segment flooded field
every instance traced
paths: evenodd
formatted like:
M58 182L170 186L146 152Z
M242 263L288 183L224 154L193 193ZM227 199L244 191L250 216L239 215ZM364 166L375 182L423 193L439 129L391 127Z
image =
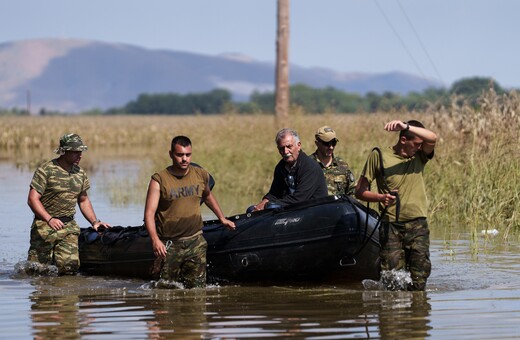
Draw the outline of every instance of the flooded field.
M507 339L520 338L520 244L506 244L497 237L479 235L479 248L470 242L471 235L461 233L456 240L433 239L431 248L433 269L426 292L396 292L367 290L359 283L342 286L301 284L269 286L254 285L242 286L212 286L205 289L179 290L150 289L147 281L101 277L27 277L15 274L15 265L26 258L32 214L26 202L32 171L18 169L10 163L0 163L0 230L4 244L0 248L0 302L4 307L0 312L1 338L10 339L75 339L102 339L106 338L139 339L179 338L186 339L288 338L333 339L363 338L404 339ZM144 208L139 204L113 205L103 187L102 169L90 175L93 186L90 193L97 215L112 224L125 225L140 225ZM85 219L77 218L80 225L87 226ZM132 165L118 164L123 169Z

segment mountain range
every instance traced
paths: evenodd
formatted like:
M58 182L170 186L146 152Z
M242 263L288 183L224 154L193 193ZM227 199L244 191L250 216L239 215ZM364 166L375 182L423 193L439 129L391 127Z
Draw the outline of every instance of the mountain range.
M264 92L274 90L275 62L261 62L246 56L235 54L207 55L171 50L153 50L126 44L74 39L37 39L0 43L0 108L30 108L33 113L42 109L72 113L93 109L105 109L122 106L144 93L175 93L180 94L208 92L216 88L228 89L236 101L247 100L253 91ZM403 94L413 91L420 92L429 87L441 87L438 82L402 72L392 72L380 74L338 72L327 68L306 68L291 63L289 72L290 84L302 83L315 88L331 87L353 93L364 94L368 92L382 93L386 91Z

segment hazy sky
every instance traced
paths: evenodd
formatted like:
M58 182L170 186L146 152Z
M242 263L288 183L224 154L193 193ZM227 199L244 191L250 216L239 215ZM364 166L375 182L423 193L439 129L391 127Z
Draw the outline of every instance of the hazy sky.
M520 14L520 0L291 0L290 7L290 62L305 67L317 66L348 72L371 72L375 73L402 71L437 80L446 85L465 77L480 76L493 77L502 86L520 88L519 52ZM126 43L152 49L178 50L213 55L225 53L239 53L261 61L274 62L276 55L276 0L28 0L0 0L0 42L39 38L75 38Z

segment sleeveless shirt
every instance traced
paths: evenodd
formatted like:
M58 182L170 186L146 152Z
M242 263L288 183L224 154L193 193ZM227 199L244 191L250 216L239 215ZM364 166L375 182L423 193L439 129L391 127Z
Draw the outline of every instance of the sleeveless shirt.
M160 197L157 209L155 215L155 219L158 236L162 239L177 239L191 236L201 230L203 223L201 212L200 204L204 189L209 181L209 173L204 169L190 165L188 173L182 177L173 176L169 170L171 166L159 172L152 175L152 179L158 182L160 187Z

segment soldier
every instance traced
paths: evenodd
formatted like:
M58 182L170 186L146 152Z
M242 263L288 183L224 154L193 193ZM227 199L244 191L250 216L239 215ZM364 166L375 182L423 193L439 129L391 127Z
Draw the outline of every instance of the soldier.
M369 202L378 202L380 211L386 211L379 231L380 235L381 251L381 270L409 270L413 283L406 289L411 290L424 290L431 270L431 264L429 256L429 230L427 220L427 201L423 173L425 166L429 160L433 158L437 135L433 132L425 128L423 124L415 120L404 122L396 119L385 124L384 130L391 132L399 130L399 137L397 143L393 146L380 149L376 147L369 156L363 170L357 185L355 194L357 198ZM377 186L377 192L370 191L370 185L375 179Z
M79 163L82 157L82 152L88 149L78 134L67 134L61 137L59 147L54 151L60 156L43 164L36 169L30 187L28 198L28 204L35 216L31 228L30 247L28 253L28 261L32 261L47 265L53 264L57 266L59 274L75 274L79 269L78 237L80 232L79 226L74 219L76 202L83 215L96 231L100 226L111 227L106 223L101 221L97 218L87 193L90 186L89 180L84 170L79 167Z
M348 164L342 159L334 156L334 150L339 140L337 139L335 131L330 126L322 126L317 131L315 135L315 142L317 149L311 156L313 158L318 162L324 173L327 182L328 194L331 195L349 195L353 194L355 187L355 178L350 169Z
M172 139L169 154L172 161L172 165L153 175L150 181L147 194L144 217L145 224L150 236L154 253L158 259L163 259L162 268L159 268L161 279L183 283L186 288L201 287L206 286L206 256L207 244L202 234L203 221L200 206L202 200L213 212L222 224L231 230L235 230L235 224L224 216L216 199L209 188L210 174L202 168L191 165L192 147L190 139L185 136L178 136Z

